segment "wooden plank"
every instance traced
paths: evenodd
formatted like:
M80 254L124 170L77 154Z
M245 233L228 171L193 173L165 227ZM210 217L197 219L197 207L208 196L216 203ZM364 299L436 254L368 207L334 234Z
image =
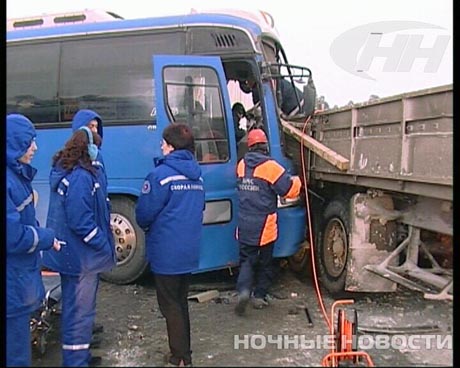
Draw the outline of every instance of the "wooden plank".
M315 139L305 134L301 131L287 122L281 119L281 123L283 127L283 131L292 137L319 156L324 159L337 168L342 171L345 171L349 169L349 160L321 143Z
M214 289L215 290L210 290L196 294L187 297L190 300L196 299L199 303L211 300L220 296L219 291Z

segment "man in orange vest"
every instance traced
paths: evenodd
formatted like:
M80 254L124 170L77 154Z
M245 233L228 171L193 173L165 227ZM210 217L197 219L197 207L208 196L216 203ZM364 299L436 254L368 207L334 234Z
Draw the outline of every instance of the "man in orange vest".
M292 176L276 161L269 156L268 142L265 132L261 129L253 129L248 134L248 150L243 159L239 161L237 168L239 203L239 212L237 236L240 246L240 269L236 287L238 292L238 303L235 309L237 315L243 315L252 293L253 308L260 309L268 306L267 292L273 280L272 259L272 253L274 244L278 237L277 214L277 195L289 199L298 197L301 186L301 182L299 176Z

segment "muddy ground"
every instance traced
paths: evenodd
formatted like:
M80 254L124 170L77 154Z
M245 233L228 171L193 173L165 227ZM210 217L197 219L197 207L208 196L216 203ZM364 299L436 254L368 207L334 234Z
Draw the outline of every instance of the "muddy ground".
M236 301L235 285L236 275L230 276L228 271L203 274L193 276L190 296L204 291L215 290L219 292L219 297L203 302L190 300L193 360L193 366L321 366L322 360L328 352L327 339L328 328L322 314L311 278L294 275L289 269L284 269L275 288L274 296L269 307L263 310L256 310L249 307L245 316L237 317L233 311ZM351 321L356 309L358 317L359 350L367 352L376 366L453 366L453 303L449 301L432 301L424 299L421 293L400 289L395 293L373 294L349 294L344 297L354 300L354 304L345 307L346 319ZM158 309L153 278L148 275L136 284L123 286L101 282L98 297L97 322L103 324L102 342L99 348L93 350L93 355L102 356L104 366L163 366L163 356L168 350L165 322ZM59 315L54 315L50 320L53 328L48 335L45 355L35 354L33 363L35 367L60 366L59 329ZM324 304L328 314L335 299L323 291ZM385 334L366 331L372 327L391 329ZM313 325L309 325L304 306L307 306ZM413 328L412 332L405 333L404 328ZM276 294L281 289L285 295Z

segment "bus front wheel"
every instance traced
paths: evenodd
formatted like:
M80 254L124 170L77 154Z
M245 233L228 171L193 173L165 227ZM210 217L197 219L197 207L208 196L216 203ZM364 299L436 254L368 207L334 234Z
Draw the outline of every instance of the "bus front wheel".
M116 267L109 272L102 273L101 278L106 281L116 284L128 284L135 281L147 272L148 263L145 256L145 238L144 233L135 220L135 200L127 197L118 196L111 198L111 225L114 239L117 262Z

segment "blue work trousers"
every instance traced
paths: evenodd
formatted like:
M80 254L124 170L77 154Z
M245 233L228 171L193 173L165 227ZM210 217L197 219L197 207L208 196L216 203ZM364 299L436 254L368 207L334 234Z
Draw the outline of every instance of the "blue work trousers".
M12 317L7 317L6 326L6 345L7 349L6 354L6 367L31 367L31 344L30 321L31 315L27 313Z
M62 302L61 329L62 352L63 364L64 367L87 367L91 358L90 350L90 346L92 335L92 331L96 313L96 297L99 281L99 274L93 273L76 276L72 276L61 274Z
M240 243L240 248L239 252L240 258L240 262L239 273L237 281L236 288L239 293L254 291L254 298L264 298L266 295L273 281L273 274L272 255L274 242L273 242L263 246L257 246Z

